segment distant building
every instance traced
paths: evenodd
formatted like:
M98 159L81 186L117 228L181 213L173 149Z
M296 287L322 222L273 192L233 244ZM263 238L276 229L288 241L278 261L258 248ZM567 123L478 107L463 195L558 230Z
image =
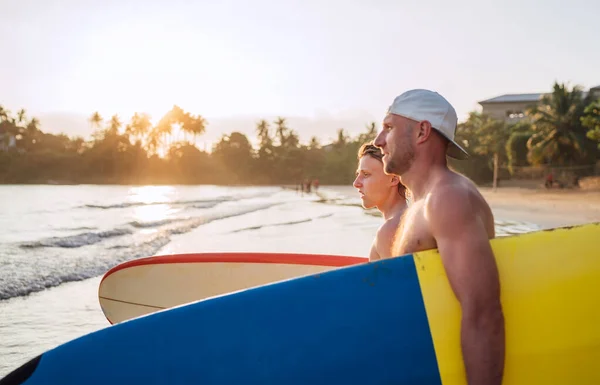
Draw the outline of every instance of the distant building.
M538 103L541 99L544 93L528 93L524 94L506 94L478 102L483 108L482 113L490 116L496 119L504 120L510 123L515 123L525 118L525 112L529 107ZM600 97L600 84L599 86L593 87L588 91L583 92L585 98L589 92Z

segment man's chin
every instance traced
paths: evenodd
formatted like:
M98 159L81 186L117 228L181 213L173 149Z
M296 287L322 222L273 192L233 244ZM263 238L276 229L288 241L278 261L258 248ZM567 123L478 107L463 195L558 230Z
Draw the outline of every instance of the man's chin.
M393 169L393 165L389 164L388 164L384 166L384 173L387 175L397 175L397 174Z
M387 161L383 161L383 170L386 175L392 175L393 173L391 169L393 168L393 164L391 162Z

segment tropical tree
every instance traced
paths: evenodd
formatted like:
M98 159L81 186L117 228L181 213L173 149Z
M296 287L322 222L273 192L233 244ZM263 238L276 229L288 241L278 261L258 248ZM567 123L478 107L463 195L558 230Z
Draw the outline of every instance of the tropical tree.
M146 137L146 143L144 147L149 155L157 155L160 149L163 144L162 137L162 133L158 125L151 128Z
M201 135L205 132L207 123L203 117L199 115L193 115L186 112L180 119L181 128L185 134L190 134L193 139L192 143L195 143L197 136ZM188 142L188 141L186 136L185 141Z
M16 121L18 124L22 124L25 123L26 119L26 110L22 108L17 112L17 117Z
M0 105L0 122L7 120L10 114L10 111L5 108L4 107Z
M506 143L506 148L505 148L507 159L508 169L511 174L515 174L515 167L520 167L528 165L527 155L528 153L527 143L533 134L531 130L531 123L525 120L510 126L509 130L511 133Z
M584 96L581 86L574 86L570 91L565 84L554 83L552 93L544 95L539 103L528 110L526 114L531 117L533 134L527 143L529 152L528 156L530 163L535 164L549 163L559 165L571 165L585 162L585 158L589 156L589 144L591 140L586 137L586 131L581 121L586 107L591 101L590 95Z
M282 117L278 117L275 121L275 134L278 140L280 148L281 147L285 147L286 145L287 138L290 130L287 125L286 119Z
M317 150L321 148L321 145L319 140L316 136L312 136L308 144L307 149L310 150Z
M222 164L227 172L232 175L237 183L241 183L245 180L249 179L248 171L252 168L253 156L253 151L252 146L248 139L243 133L237 132L232 132L231 134L222 136L220 141L214 145L213 151L213 155L216 160Z
M582 118L582 125L588 130L586 135L590 139L598 142L598 149L600 149L600 98L594 102L590 104L585 108L584 113L585 114Z
M376 122L372 122L366 126L367 131L362 133L358 136L357 140L361 145L364 143L373 141L376 138L377 134Z
M115 114L111 118L108 125L108 130L109 134L114 135L118 135L119 131L122 126L122 122L120 120L119 116Z
M27 132L32 135L36 133L39 129L39 121L38 119L34 117L29 122L26 127Z
M504 121L495 119L485 114L478 112L471 112L467 120L459 125L458 130L457 141L462 142L467 147L469 152L492 160L493 178L493 187L496 188L498 180L500 163L506 158L506 144L511 134L509 127Z
M151 118L149 114L145 113L140 113L142 114L136 112L132 117L130 122L125 128L125 132L130 138L134 140L134 144L138 142L142 143L144 139L149 133L152 127Z
M103 121L103 118L98 111L96 111L90 116L88 120L93 130L99 130Z

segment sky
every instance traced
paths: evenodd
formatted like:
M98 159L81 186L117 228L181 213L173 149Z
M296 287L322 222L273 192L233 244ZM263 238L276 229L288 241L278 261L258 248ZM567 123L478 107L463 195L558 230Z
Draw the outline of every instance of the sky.
M586 89L600 84L600 52L597 48L599 1L469 0L343 0L161 0L0 0L0 105L14 112L21 108L40 119L42 131L88 137L93 131L87 119L95 110L107 118L116 113L126 122L135 111L149 113L156 121L175 104L192 113L201 115L208 121L207 132L198 141L209 143L223 134L236 130L253 136L257 120L285 117L304 143L316 134L323 142L333 138L340 127L354 136L373 120L379 125L394 97L411 88L426 88L439 92L454 105L461 121L472 110L480 110L479 101L506 93L548 92L555 81L581 85Z

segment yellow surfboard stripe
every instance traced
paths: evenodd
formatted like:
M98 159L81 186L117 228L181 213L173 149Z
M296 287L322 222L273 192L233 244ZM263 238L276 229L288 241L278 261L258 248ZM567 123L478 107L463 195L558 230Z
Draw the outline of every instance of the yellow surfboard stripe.
M559 384L600 385L600 222L585 225L537 232L492 240L492 246L499 268L501 283L501 293L506 325L506 355L504 384L543 385ZM450 287L437 249L413 254L431 331L443 385L466 384L460 341L460 307Z

